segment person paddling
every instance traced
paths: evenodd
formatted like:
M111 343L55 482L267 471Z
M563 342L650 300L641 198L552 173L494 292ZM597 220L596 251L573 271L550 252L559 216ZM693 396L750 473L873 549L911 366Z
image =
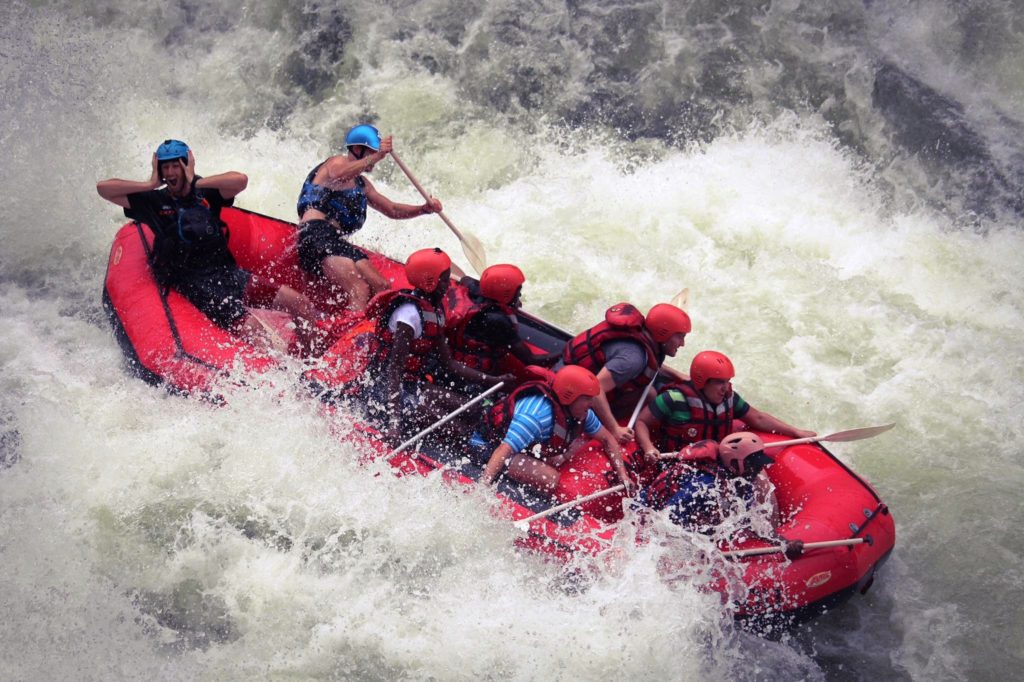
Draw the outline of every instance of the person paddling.
M348 131L345 138L346 154L331 156L311 170L304 182L297 203L299 219L298 252L300 265L304 271L317 278L324 278L348 298L348 307L356 311L363 310L373 294L388 290L389 284L370 262L365 252L348 242L347 238L363 227L368 206L393 219L407 219L442 211L442 203L433 196L423 205L396 203L379 192L363 173L368 173L392 151L392 136L382 138L375 127L362 123Z
M491 376L454 360L445 340L443 300L451 278L451 259L441 248L419 250L410 255L405 265L405 274L412 288L388 291L375 297L367 308L367 318L376 320L376 337L379 341L364 375L369 385L366 393L371 414L384 424L390 438L397 443L405 430L435 421L441 416L454 410L467 400L466 394L437 384L438 372L443 371L469 382L490 386L500 382L514 383L514 375Z
M787 557L793 559L803 554L803 542L799 540L788 541L773 530L779 525L778 506L772 484L764 469L775 461L764 452L764 443L758 435L746 431L727 435L719 444L709 439L690 444L681 449L671 465L637 494L634 504L635 509L668 510L670 521L706 534L714 533L727 517L746 514L756 507L767 511L771 539L782 543ZM754 533L749 524L745 524L742 534Z
M566 366L556 373L546 372L545 378L524 383L501 402L490 409L478 430L469 439L470 449L477 454L490 452L480 481L490 485L506 470L509 477L550 494L556 491L561 474L557 468L593 437L601 441L617 475L629 491L635 487L623 463L620 444L600 422L591 408L601 391L597 377L587 369L577 366Z
M632 440L634 434L632 429L620 426L616 419L630 415L647 387L659 372L666 357L673 357L685 343L685 337L692 330L691 321L687 313L674 305L663 303L653 306L646 317L630 303L620 303L606 310L605 320L576 336L565 347L560 364L583 366L596 374L603 392L596 398L594 408L601 421L620 442Z
M220 217L222 207L233 205L234 197L246 188L249 179L243 173L232 171L205 177L196 174L194 153L183 141L168 139L158 146L152 157L152 170L149 180L135 181L114 178L97 182L97 191L101 197L123 208L125 216L148 225L155 235L150 262L157 284L180 293L218 326L256 341L264 340L265 332L261 324L249 314L246 306L261 305L283 310L295 317L300 346L306 351L313 350L319 333L315 324L321 317L308 298L290 287L266 281L240 268L229 249L225 226Z
M478 282L469 277L462 278L461 287L450 289L446 298L446 335L454 358L469 366L489 374L499 374L509 354L525 365L551 366L561 353L534 353L520 337L517 312L521 305L521 292L526 278L519 267L509 264L496 264L485 269Z
M801 438L815 436L815 432L794 427L767 413L750 406L741 396L733 391L731 381L735 375L734 366L728 357L718 351L702 351L692 358L690 369L690 379L665 386L654 400L640 412L636 425L636 438L638 447L650 464L656 461L658 452L677 451L689 444L708 439L718 441L734 431L734 420L742 420L747 428Z

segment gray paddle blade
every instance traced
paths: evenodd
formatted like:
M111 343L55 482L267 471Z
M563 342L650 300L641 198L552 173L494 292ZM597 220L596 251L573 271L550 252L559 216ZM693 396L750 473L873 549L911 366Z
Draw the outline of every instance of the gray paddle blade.
M895 426L895 422L885 425L866 427L839 432L820 438L820 440L831 442L842 442L859 440L873 437L891 429Z

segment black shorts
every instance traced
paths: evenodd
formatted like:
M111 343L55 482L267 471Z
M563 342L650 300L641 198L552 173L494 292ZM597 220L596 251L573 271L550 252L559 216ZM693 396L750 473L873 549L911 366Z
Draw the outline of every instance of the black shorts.
M250 273L236 266L222 266L192 272L178 277L171 287L180 293L205 315L221 328L229 329L245 316L247 312L244 302L246 289L251 279Z
M298 253L300 265L305 272L317 277L324 277L323 260L329 256L337 256L351 259L354 263L368 258L362 250L345 240L336 228L327 221L318 219L304 222L299 226L298 239Z

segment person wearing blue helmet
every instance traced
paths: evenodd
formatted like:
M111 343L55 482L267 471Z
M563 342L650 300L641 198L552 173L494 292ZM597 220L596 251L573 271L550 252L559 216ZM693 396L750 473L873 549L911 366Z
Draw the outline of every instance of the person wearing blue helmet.
M155 235L150 265L159 286L177 290L217 325L255 340L261 339L265 333L257 320L249 315L246 305L267 305L290 313L296 318L300 345L311 351L319 334L316 324L319 314L308 298L292 288L260 280L239 267L228 247L227 237L220 216L223 207L232 205L235 196L246 188L249 179L245 174L234 171L204 177L196 174L193 151L181 140L168 139L159 145L152 157L150 178L143 181L108 179L96 184L101 197L123 208L126 217L148 225Z
M406 219L442 211L441 202L433 197L422 205L397 203L381 194L365 176L392 151L392 136L382 137L372 125L360 124L348 131L345 139L346 153L329 157L311 170L304 182L297 203L299 221L298 252L300 265L309 274L327 280L347 298L349 307L354 310L364 310L372 295L389 289L389 284L368 260L366 253L349 242L348 238L362 227L366 219L368 206L393 219Z

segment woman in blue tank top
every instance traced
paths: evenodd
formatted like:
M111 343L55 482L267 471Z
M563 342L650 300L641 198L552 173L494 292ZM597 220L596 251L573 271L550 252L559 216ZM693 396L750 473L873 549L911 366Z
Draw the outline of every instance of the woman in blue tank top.
M326 278L339 292L347 297L349 308L362 311L374 294L389 289L389 284L373 266L362 250L348 242L346 238L361 228L365 222L368 206L393 219L406 219L442 211L441 202L433 197L425 204L416 205L397 203L379 193L363 174L371 171L393 148L391 136L381 138L375 127L363 124L353 128L347 133L345 141L347 153L330 157L312 170L303 184L297 205L300 223L298 245L300 266L307 272L317 277Z

